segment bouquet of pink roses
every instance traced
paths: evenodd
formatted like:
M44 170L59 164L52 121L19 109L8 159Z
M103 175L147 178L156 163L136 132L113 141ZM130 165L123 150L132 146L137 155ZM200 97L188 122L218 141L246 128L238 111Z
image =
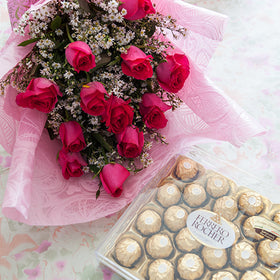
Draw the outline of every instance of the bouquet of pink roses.
M41 0L30 6L28 1L29 10L21 12L23 6L15 7L15 2L8 1L14 30L1 54L1 87L4 95L0 98L0 127L4 132L0 137L0 142L13 156L2 211L7 217L31 224L51 225L83 222L99 218L115 212L129 203L149 180L163 165L169 157L185 146L207 137L227 141L238 145L248 138L261 132L261 128L238 106L211 84L204 74L218 41L222 39L224 16L192 6L180 1L164 0L93 0L89 2L81 0ZM18 13L22 14L18 20Z
M28 33L30 38L18 45L22 47L35 43L31 51L14 69L2 83L2 88L11 83L19 92L15 99L18 106L37 110L48 114L46 126L51 137L60 139L63 145L58 154L58 159L64 178L77 177L89 172L99 177L105 190L113 196L120 196L122 192L122 184L129 175L129 171L138 171L152 163L149 153L153 141L166 142L158 130L164 128L168 122L163 112L178 107L180 100L176 94L183 86L189 74L189 60L182 52L174 51L174 46L162 35L167 31L172 32L174 36L185 35L186 29L176 25L176 21L170 17L164 16L156 12L150 0L140 1L127 0L120 2L115 0L105 1L95 0L91 2L61 1L54 0L35 10L26 12L14 28L15 32L24 35ZM100 188L95 196L100 195Z

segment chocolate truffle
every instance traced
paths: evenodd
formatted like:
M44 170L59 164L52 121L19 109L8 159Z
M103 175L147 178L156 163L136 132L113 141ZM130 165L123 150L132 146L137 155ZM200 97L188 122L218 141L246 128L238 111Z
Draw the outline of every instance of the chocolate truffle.
M129 267L133 267L133 266L140 258L142 254L142 250L140 244L135 240L131 238L128 237L121 240L116 244L115 249L115 255L118 261L122 266Z
M260 257L261 260L267 265L272 267L275 266L279 266L280 260L280 238L278 238L273 241L267 239L260 242L258 249L258 253Z
M217 198L226 195L228 192L230 187L226 178L222 176L217 174L218 175L214 175L209 178L208 177L206 189L207 193L213 197Z
M252 267L256 264L258 259L257 256L256 252L253 246L246 242L243 241L236 244L232 247L231 254L231 262L235 268L236 267L239 270L243 271L248 269Z
M196 162L188 158L182 158L178 163L176 167L175 173L178 178L183 181L188 181L196 176L198 172L198 166Z
M192 235L187 227L181 229L179 233L176 235L175 240L176 245L178 249L184 252L190 252L193 250L197 250L201 247L201 243L196 240Z
M185 187L183 195L184 199L185 202L191 207L197 207L204 203L207 197L204 189L201 185L197 184L190 184Z
M236 278L232 273L225 271L221 271L217 273L216 273L212 276L211 280L236 280Z
M204 271L204 265L200 257L194 254L185 254L185 255L181 257L178 261L177 266L177 270L181 278L185 280L194 280L199 278L203 275Z
M273 221L279 224L280 224L280 211L276 213L273 218Z
M165 211L164 216L164 222L170 231L175 232L181 229L186 226L186 222L188 214L186 210L183 208L179 206L171 206Z
M174 269L172 264L168 261L164 259L157 259L151 263L148 269L148 274L149 280L174 280Z
M144 235L148 235L156 233L160 231L161 225L162 223L160 215L155 211L153 210L144 210L138 217L136 223L136 227L139 232Z
M157 199L160 204L164 207L168 207L177 203L178 203L181 197L181 193L178 187L174 184L170 182L169 182L158 188L158 192L157 190Z
M203 247L202 252L202 257L204 262L209 268L214 269L220 269L226 265L227 261L227 253L225 249L218 249L207 247Z
M262 196L257 193L253 192L244 192L240 197L238 202L240 210L244 212L246 214L252 216L259 214L263 209L264 205L263 204Z
M149 255L154 258L168 258L171 254L173 251L173 246L169 237L167 234L155 234L148 239L146 243L146 250Z
M231 197L227 196L220 197L222 198L217 199L213 208L213 211L219 214L227 220L230 221L234 219L237 215L238 213L238 209L236 201Z
M241 278L241 280L268 280L263 274L257 271L248 271L246 272L245 272Z
M243 224L243 232L246 237L250 239L256 240L258 241L264 238L264 237L256 232L254 228L254 222L255 216L253 216L246 219Z

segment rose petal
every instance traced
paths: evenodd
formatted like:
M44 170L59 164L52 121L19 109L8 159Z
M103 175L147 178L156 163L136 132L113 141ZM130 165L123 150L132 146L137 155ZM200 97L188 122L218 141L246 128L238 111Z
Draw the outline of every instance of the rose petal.
M114 164L110 163L110 164L105 165L100 173L100 179L104 188L107 193L115 197L117 197L121 195L122 191L122 186L124 182L128 177L130 174L128 170L124 167L121 165L116 163Z

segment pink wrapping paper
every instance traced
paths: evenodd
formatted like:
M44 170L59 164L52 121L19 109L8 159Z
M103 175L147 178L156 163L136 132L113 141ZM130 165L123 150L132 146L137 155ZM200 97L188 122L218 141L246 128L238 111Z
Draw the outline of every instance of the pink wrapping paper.
M61 144L57 141L51 141L44 127L46 115L35 110L18 108L14 101L17 93L12 87L8 88L4 97L0 97L0 143L12 156L12 163L9 175L2 211L9 218L32 225L61 225L91 221L114 213L130 203L147 182L151 179L172 155L177 153L186 146L203 141L207 138L227 141L238 146L251 137L263 133L263 129L243 110L210 82L205 75L205 71L218 43L222 40L225 16L178 1L164 0L154 0L158 12L175 17L179 23L188 29L188 36L175 41L170 37L175 45L186 53L190 61L190 75L179 94L184 103L182 107L173 112L166 112L168 123L167 127L162 130L162 134L166 136L170 145L154 144L151 152L154 162L151 166L137 174L129 177L125 182L122 196L114 199L102 190L100 196L97 201L94 196L98 188L97 180L92 180L90 175L79 178L71 178L67 181L62 177L61 170L56 161L56 154L61 148ZM7 66L0 70L0 78L13 68L31 49L17 47L18 41L23 41L22 36L19 40L13 33L1 53L0 63ZM12 25L16 19L14 11L19 10L14 7L18 2L10 1L9 5ZM40 1L39 5L43 5L46 1ZM28 1L27 6L35 2Z

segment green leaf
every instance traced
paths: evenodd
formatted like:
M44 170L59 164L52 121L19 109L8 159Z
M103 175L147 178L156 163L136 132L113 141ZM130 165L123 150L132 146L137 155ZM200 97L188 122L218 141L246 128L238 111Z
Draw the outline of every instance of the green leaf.
M35 38L33 38L22 42L17 46L23 46L23 47L38 41L42 38L37 38L39 37Z
M97 200L100 194L100 189L98 189L96 193L96 198Z
M62 22L62 20L60 16L56 16L53 21L52 20L51 26L50 26L53 31L57 29L61 26Z
M103 136L97 133L93 133L92 135L94 138L94 139L98 141L102 146L103 147L109 152L111 152L113 150L112 146L108 143L106 141L103 137Z

